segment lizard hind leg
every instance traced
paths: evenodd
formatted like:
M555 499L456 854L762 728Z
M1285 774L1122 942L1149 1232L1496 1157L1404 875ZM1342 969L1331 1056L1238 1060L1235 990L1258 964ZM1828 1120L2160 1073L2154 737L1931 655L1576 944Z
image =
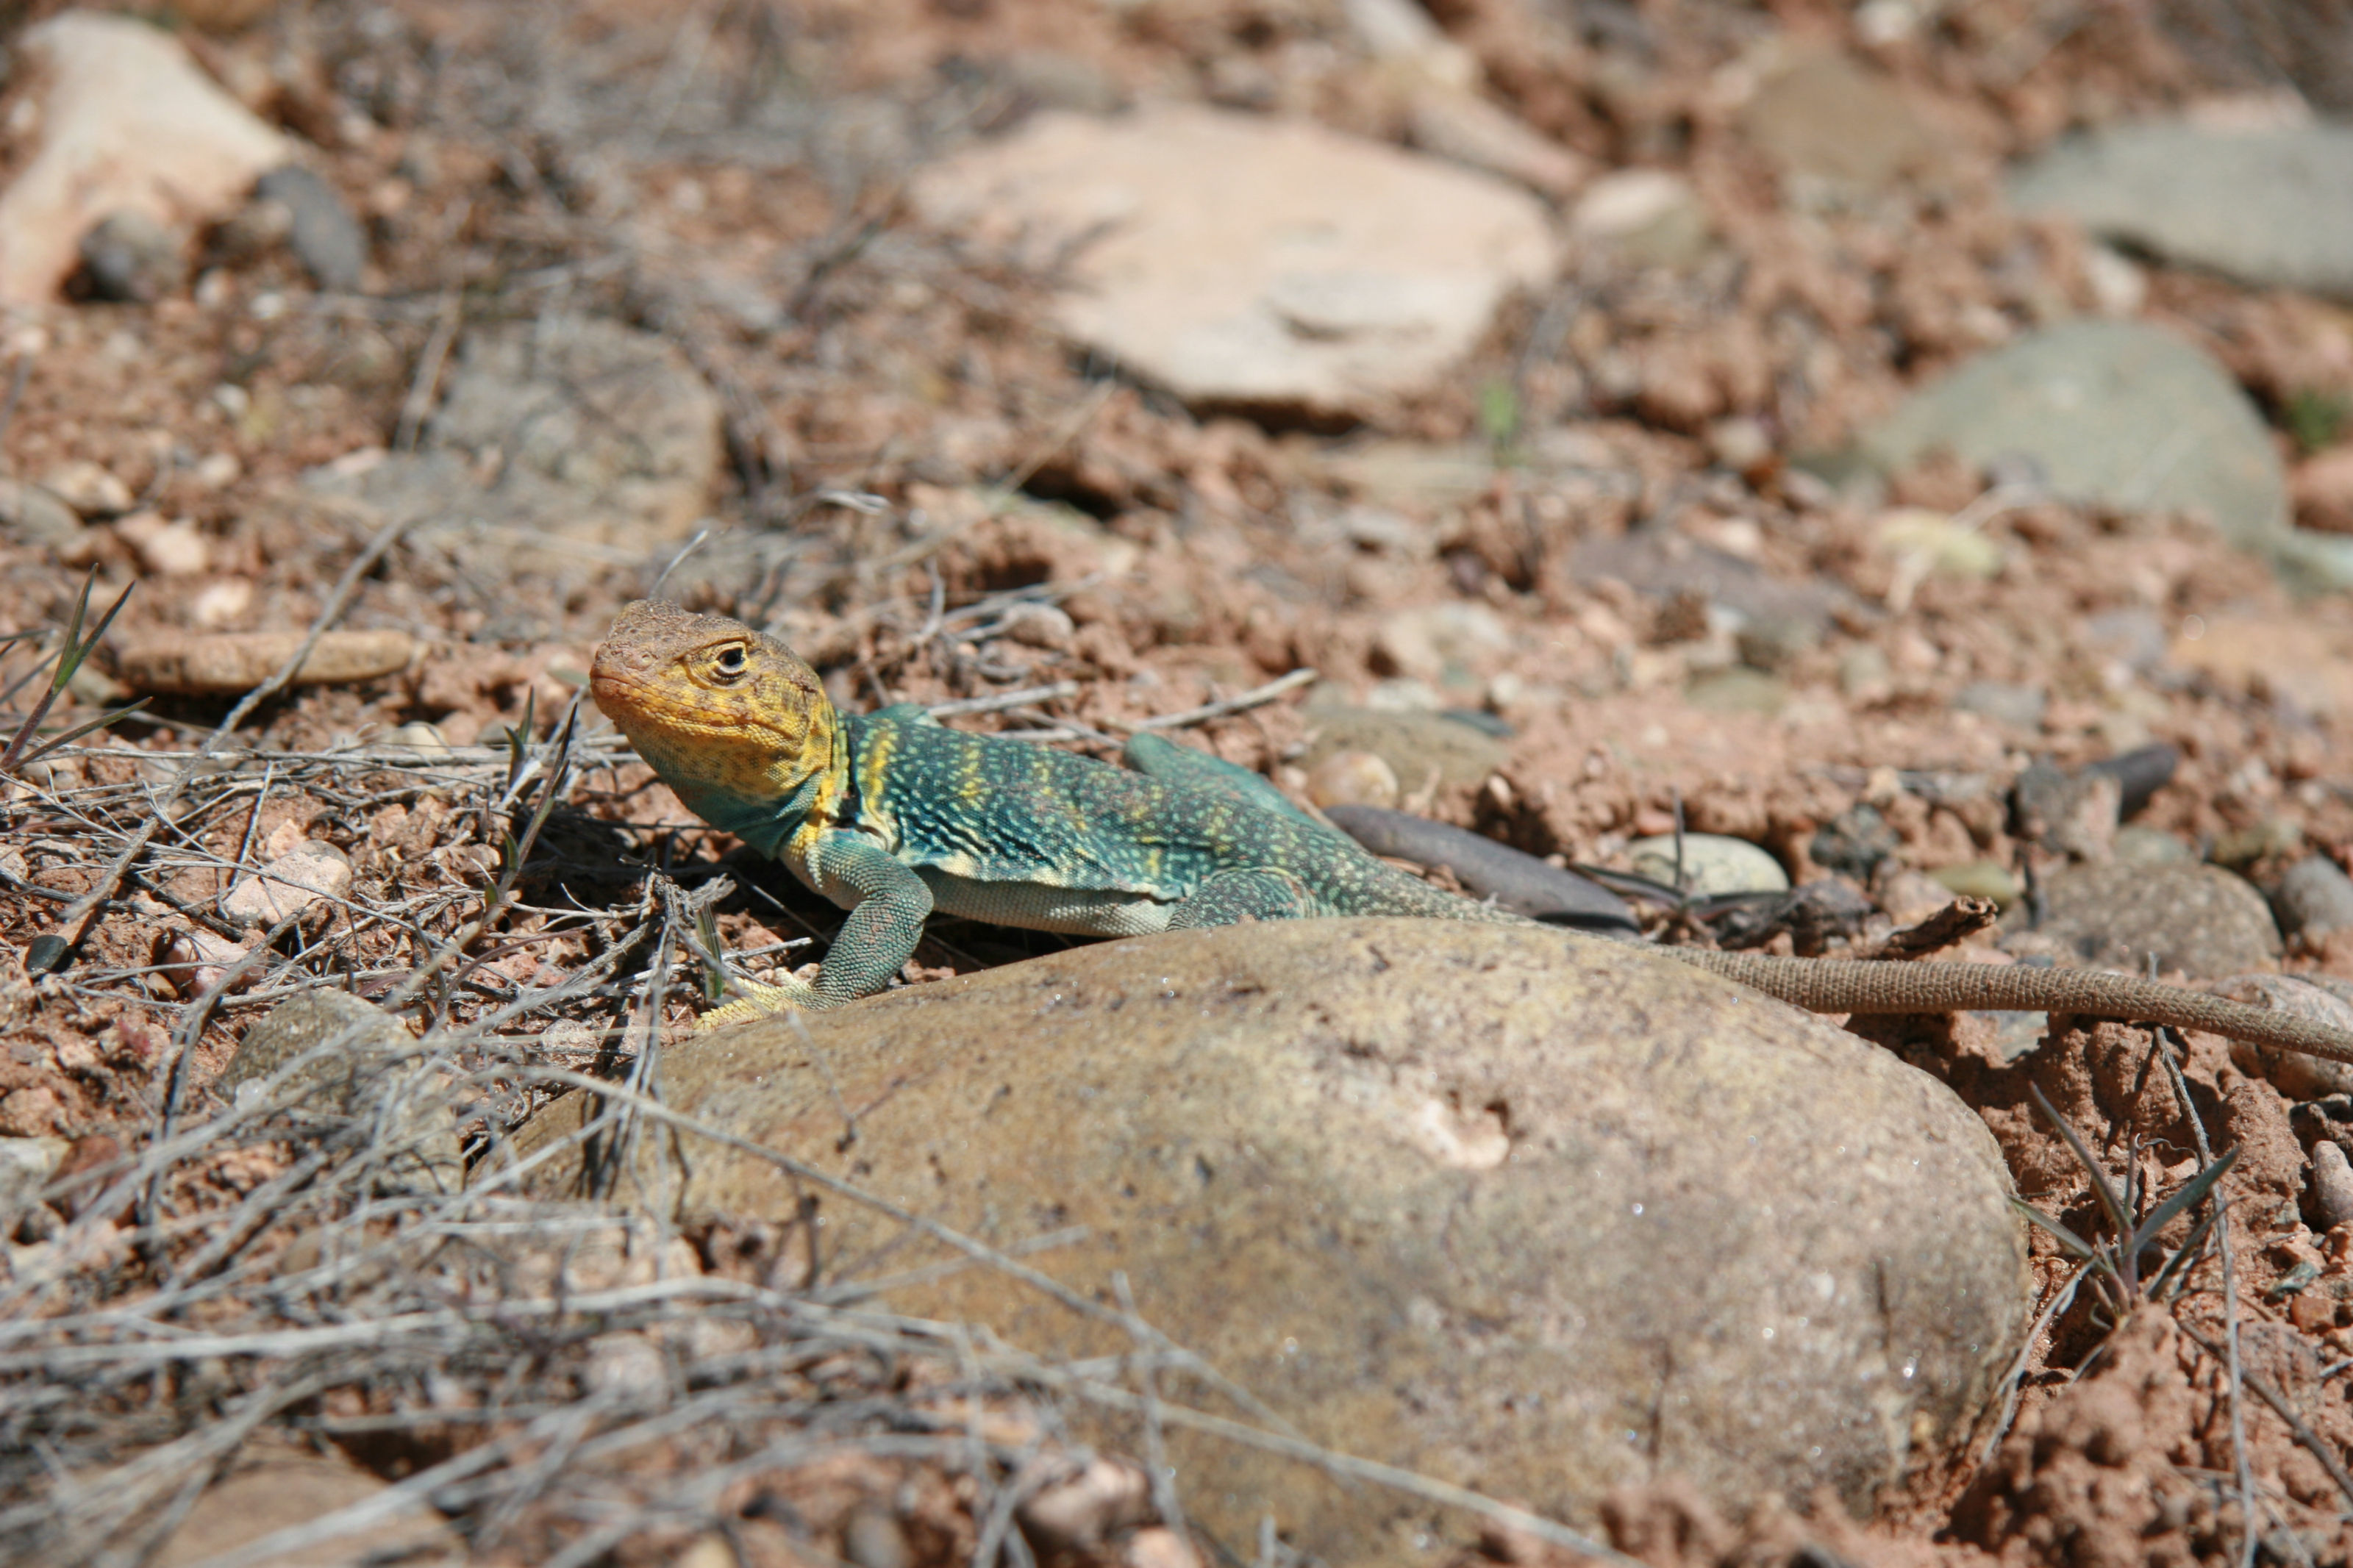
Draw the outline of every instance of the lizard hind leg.
M1234 924L1246 920L1270 921L1305 918L1315 912L1305 885L1291 873L1273 868L1221 870L1206 879L1191 895L1175 905L1170 911L1168 930L1204 928Z
M1123 760L1130 769L1164 783L1182 784L1222 795L1241 804L1281 816L1324 834L1335 831L1295 805L1267 779L1253 772L1201 751L1178 744L1146 731L1133 735L1123 748Z

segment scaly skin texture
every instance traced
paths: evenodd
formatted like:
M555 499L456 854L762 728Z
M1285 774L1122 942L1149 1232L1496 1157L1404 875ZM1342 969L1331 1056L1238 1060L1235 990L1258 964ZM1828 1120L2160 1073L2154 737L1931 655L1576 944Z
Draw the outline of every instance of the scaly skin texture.
M774 1009L834 1007L882 990L912 954L934 910L1017 927L1108 937L1265 919L1381 915L1523 923L1521 917L1444 892L1377 859L1293 805L1258 774L1145 734L1125 748L1129 771L1034 744L950 731L907 705L860 717L838 713L813 671L782 644L733 621L644 600L626 606L595 656L591 689L598 705L691 810L782 862L806 885L850 912L814 981L792 979L704 1016L705 1026ZM1977 1009L2023 1009L2171 1025L2353 1062L2353 1034L2199 993L2110 973L1961 963L1814 960L1667 947L1652 950L1815 1012L1920 1015Z

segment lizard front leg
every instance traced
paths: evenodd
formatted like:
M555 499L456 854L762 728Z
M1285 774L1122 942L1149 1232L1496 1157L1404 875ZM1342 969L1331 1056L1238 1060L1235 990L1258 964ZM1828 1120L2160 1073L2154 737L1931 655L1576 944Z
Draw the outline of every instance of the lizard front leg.
M814 982L790 977L776 984L737 982L747 995L702 1015L697 1028L707 1029L777 1011L829 1009L882 991L914 952L934 905L932 891L923 879L872 840L855 834L834 832L821 836L808 855L809 880L830 898L846 891L855 899Z

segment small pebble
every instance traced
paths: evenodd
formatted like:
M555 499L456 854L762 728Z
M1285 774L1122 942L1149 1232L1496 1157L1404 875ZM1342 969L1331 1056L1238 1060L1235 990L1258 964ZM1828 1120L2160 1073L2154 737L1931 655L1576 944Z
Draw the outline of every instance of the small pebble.
M2139 745L2112 757L2088 764L2083 771L2086 773L2113 777L2120 788L2119 816L2127 819L2141 811L2158 790L2170 783L2182 759L2179 748L2167 742Z
M2263 861L2294 855L2303 847L2303 833L2298 824L2269 817L2248 827L2222 835L2213 843L2208 858L2217 865L2241 872Z
M248 948L204 928L176 927L166 931L154 944L152 960L164 978L183 999L192 1000L218 986L231 967L247 955ZM252 980L249 971L231 989L241 989Z
M15 538L27 543L58 547L76 540L82 531L80 520L69 506L42 487L13 479L0 479L0 524Z
M66 1139L52 1137L0 1137L0 1237L14 1228L17 1216L36 1201L40 1191L58 1170L70 1146Z
M2194 848L2179 836L2163 830L2136 826L2126 826L2117 829L2112 849L2112 858L2120 863L2148 866L2193 863L2198 858Z
M1039 649L1056 651L1068 650L1077 634L1072 616L1057 605L1029 603L1015 605L1002 617L1003 636L1016 643Z
M1892 687L1893 672L1886 654L1874 644L1862 644L1850 649L1841 658L1839 672L1840 691L1851 700L1869 700L1883 694Z
M2353 1220L2353 1165L2339 1144L2325 1138L2315 1144L2312 1151L2312 1193L2326 1230Z
M452 754L452 747L438 727L427 721L413 721L396 727L385 736L386 746L408 749L426 756L443 757Z
M198 591L189 605L190 619L198 626L208 631L224 628L243 618L251 608L255 596L254 584L243 577L230 577L213 582Z
M211 542L191 520L170 521L155 511L140 511L121 518L112 525L117 535L128 542L148 572L160 576L191 576L206 573L211 564Z
M1817 830L1808 848L1811 858L1821 867L1867 883L1881 862L1900 850L1901 840L1878 810L1864 803L1850 807Z
M2332 858L2316 854L2290 866L2271 895L2274 910L2284 935L2315 942L2330 931L2353 927L2353 881Z
M1785 891L1790 887L1786 870L1766 849L1746 841L1719 835L1686 833L1683 840L1683 890L1703 896L1729 893ZM1635 873L1667 886L1675 886L1676 842L1672 834L1637 839L1627 847L1630 863Z
M367 242L364 231L333 187L309 168L290 163L263 174L254 189L258 199L283 205L289 216L288 244L321 289L347 292L359 289L367 258Z
M1935 868L1927 873L1931 879L1957 895L1988 898L2005 910L2016 901L2021 891L2017 879L2008 868L1994 860L1977 860Z
M1092 1552L1121 1531L1135 1527L1153 1517L1150 1483L1145 1472L1133 1462L1100 1457L1062 1478L1038 1487L1017 1507L1017 1514L1027 1533L1065 1552Z
M129 485L97 463L78 458L51 468L44 476L39 484L83 517L111 517L132 510L135 498Z
M83 276L97 299L118 302L150 303L176 290L186 271L179 237L147 214L125 210L109 215L84 234L79 247Z
M1769 673L1781 671L1820 644L1823 626L1816 620L1798 616L1764 616L1746 623L1736 635L1736 645L1743 663L1755 669Z
M162 638L125 649L117 659L120 674L138 690L191 695L240 695L267 680L301 647L301 633L251 633ZM396 630L328 632L322 636L294 678L294 684L330 684L359 681L394 673L406 668L417 653L417 643L407 633Z
M2013 832L2052 850L2089 862L2110 859L2121 806L2121 784L2114 776L2087 770L2067 773L2048 762L2036 762L2021 772L2010 791Z
M842 1529L841 1556L855 1568L912 1568L916 1557L902 1524L890 1510L872 1502L861 1502L853 1508Z
M1389 763L1369 752L1350 750L1333 752L1308 773L1306 792L1312 804L1321 808L1337 805L1367 805L1394 809L1400 796L1399 782Z
M1951 576L1968 579L1989 578L2001 569L2001 549L1979 531L1957 527L1947 514L1920 508L1899 508L1881 517L1877 539L1884 551L1904 560L1918 559L1925 566Z
M224 918L239 926L272 925L325 898L341 898L352 886L353 869L346 855L332 845L314 839L269 862L260 871L240 879L223 900L220 908Z
M1951 705L1955 710L1977 714L2011 728L2031 731L2040 728L2048 704L2045 691L2038 686L1980 679L1968 683L1954 696Z

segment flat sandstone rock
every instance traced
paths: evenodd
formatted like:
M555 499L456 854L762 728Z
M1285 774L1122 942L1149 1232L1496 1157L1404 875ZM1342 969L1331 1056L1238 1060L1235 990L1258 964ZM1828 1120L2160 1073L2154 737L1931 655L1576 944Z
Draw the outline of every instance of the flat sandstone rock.
M1962 1441L2020 1342L2030 1305L2025 1244L2002 1159L1983 1124L1942 1086L1869 1044L1774 1001L1625 945L1538 930L1364 919L1261 924L1101 944L874 998L842 1011L743 1025L665 1051L660 1087L669 1105L1001 1248L1083 1227L1023 1260L1102 1303L1124 1269L1141 1315L1316 1441L1590 1524L1607 1490L1672 1470L1728 1508L1828 1489L1860 1510L1881 1486ZM1314 1468L1171 1426L1166 1436L1189 1514L1245 1551L1270 1512L1293 1548L1335 1562L1442 1562L1447 1540L1407 1547L1437 1510L1372 1485L1340 1489ZM804 1197L815 1202L819 1270L824 1285L955 1260L947 1247L731 1147L667 1132L638 1144L619 1192L682 1217L730 1214L794 1226ZM1133 1352L1134 1341L987 1267L966 1266L888 1291L888 1310L977 1323L1052 1360ZM524 1154L579 1128L586 1100L576 1094L552 1105L519 1139ZM1162 1371L1161 1397L1251 1420L1198 1378ZM569 1155L533 1177L541 1194L571 1190L580 1172ZM1092 1436L1143 1453L1141 1434L1108 1415Z
M1191 403L1281 410L1324 417L1361 416L1383 400L1423 389L1473 346L1508 291L1546 280L1558 254L1544 205L1522 190L1495 178L1313 124L1166 104L1111 121L1067 112L1039 113L1014 134L931 167L912 191L924 220L1018 247L1035 261L1063 260L1071 285L1057 313L1068 334Z

